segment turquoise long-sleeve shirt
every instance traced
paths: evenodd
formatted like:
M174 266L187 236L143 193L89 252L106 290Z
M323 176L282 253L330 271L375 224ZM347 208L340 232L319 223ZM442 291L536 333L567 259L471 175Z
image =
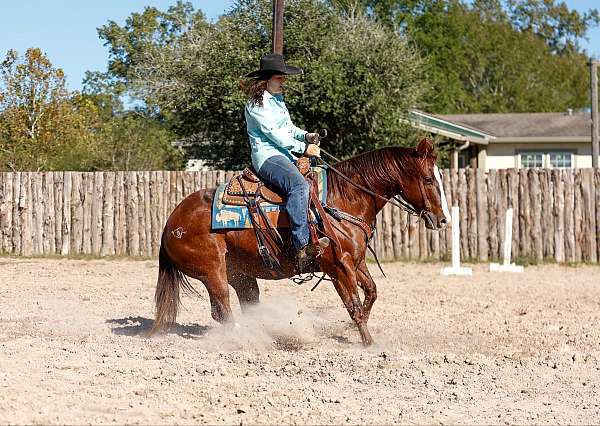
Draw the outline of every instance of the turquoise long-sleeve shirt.
M282 95L273 95L265 90L263 97L263 106L255 105L248 102L245 109L246 124L251 147L251 157L254 168L258 171L266 159L275 155L282 155L294 162L295 158L290 151L303 153L306 149L305 136L307 132L295 126L292 122Z

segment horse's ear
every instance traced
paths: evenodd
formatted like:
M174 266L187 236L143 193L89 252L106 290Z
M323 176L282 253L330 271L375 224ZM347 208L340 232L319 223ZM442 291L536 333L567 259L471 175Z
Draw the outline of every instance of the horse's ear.
M434 148L433 142L429 139L427 138L423 138L419 143L416 148L417 155L420 157L427 157L433 154Z

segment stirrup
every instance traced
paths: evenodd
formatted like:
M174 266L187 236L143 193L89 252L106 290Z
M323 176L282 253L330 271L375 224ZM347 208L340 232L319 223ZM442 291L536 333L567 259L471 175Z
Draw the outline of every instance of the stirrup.
M327 237L321 237L318 241L318 247L310 243L298 250L296 258L299 273L303 273L306 267L310 266L322 253L325 248L329 246L331 240Z
M313 246L312 244L312 248L316 250L316 252L315 256L317 256L317 257L321 255L324 249L328 247L330 243L330 239L327 237L320 237L318 241L318 247Z
M296 257L297 269L298 274L300 275L306 272L310 271L311 267L315 261L315 257L308 252L308 245L299 250Z
M318 245L316 245L309 243L305 246L298 250L298 254L297 257L317 257L321 255L324 249L328 247L330 243L330 239L327 237L322 237L318 239Z

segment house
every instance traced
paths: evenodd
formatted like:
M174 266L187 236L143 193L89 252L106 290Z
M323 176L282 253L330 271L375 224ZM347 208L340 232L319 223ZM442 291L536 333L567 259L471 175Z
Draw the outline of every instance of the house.
M455 168L466 167L488 169L523 168L586 168L592 166L591 143L591 114L587 112L574 112L570 110L563 113L508 113L435 115L417 110L410 110L410 121L415 127L441 136L445 143L454 145L451 158L451 166Z

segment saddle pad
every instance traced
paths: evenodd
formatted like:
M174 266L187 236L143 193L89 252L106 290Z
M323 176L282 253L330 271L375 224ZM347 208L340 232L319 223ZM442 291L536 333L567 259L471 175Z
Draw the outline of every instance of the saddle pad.
M216 190L212 205L211 220L211 230L226 229L251 229L252 225L247 206L223 205L222 199L226 189L226 183L220 185ZM287 212L285 212L285 206L268 203L263 201L260 205L271 221L274 226L284 228L289 227ZM326 202L327 196L327 177L326 170L320 167L316 167L312 169L317 178L319 197L322 202Z

